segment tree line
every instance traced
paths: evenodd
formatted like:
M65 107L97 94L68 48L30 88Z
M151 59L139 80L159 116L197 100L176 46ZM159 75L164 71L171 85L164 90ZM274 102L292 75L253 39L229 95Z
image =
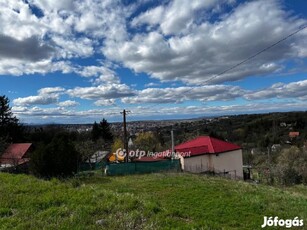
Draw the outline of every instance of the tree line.
M133 140L133 145L131 149L137 149L154 152L162 151L171 148L170 130L174 129L175 137L175 145L202 135L209 135L241 145L243 149L243 156L244 164L252 165L257 171L261 180L267 183L289 185L302 183L307 185L307 151L306 147L307 129L307 112L291 112L287 113L260 114L231 116L221 119L202 119L192 122L181 122L168 127L158 127L149 132L140 133L136 136L131 136ZM3 95L0 99L0 155L10 143L29 142L34 143L34 150L31 157L30 170L34 175L45 177L62 176L70 176L77 172L79 165L89 159L96 151L103 150L114 152L119 148L124 148L123 137L116 132L112 131L111 126L106 119L93 123L91 132L68 131L56 125L49 125L45 127L24 127L12 112L8 98ZM300 137L289 139L288 134L291 130L300 132ZM279 149L272 151L273 144L281 145Z

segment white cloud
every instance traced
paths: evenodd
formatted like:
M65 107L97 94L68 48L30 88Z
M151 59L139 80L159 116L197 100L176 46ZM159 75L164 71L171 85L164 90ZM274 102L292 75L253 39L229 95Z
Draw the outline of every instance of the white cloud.
M32 96L21 98L17 98L13 100L13 103L16 105L26 106L29 105L47 105L55 103L58 101L58 97L55 95L42 96L38 95L39 96Z
M92 40L89 39L85 37L86 38L77 38L79 39L74 38L55 36L52 39L54 43L60 47L59 54L62 58L84 57L88 57L94 54L93 44Z
M114 105L115 103L115 99L100 99L102 100L97 100L94 104L97 106L107 106Z
M150 82L150 83L143 85L146 87L156 87L161 85L158 83Z
M259 113L263 113L277 111L289 111L302 110L302 108L307 108L307 102L288 102L272 103L266 102L268 103L261 103L235 104L230 105L210 106L178 106L156 107L152 107L140 106L133 108L128 108L131 112L130 117L148 117L146 116L155 117L159 117L160 115L167 116L176 116L180 115L196 116L206 116L229 115L236 114Z
M69 100L65 100L67 101L60 102L59 101L58 106L63 107L74 107L78 105L79 105L79 103L75 101Z
M264 99L275 98L295 98L303 100L307 100L307 80L302 80L302 81L287 83L289 84L281 83L276 83L271 86L271 87L261 90L246 94L245 97L246 98L250 100Z
M41 105L45 105L54 104L58 102L60 94L64 91L64 89L60 87L46 87L48 88L43 88L39 90L38 91L38 95L36 96L30 96L21 98L17 98L13 100L14 105L19 106Z
M205 1L201 0L188 1L184 0L175 0L164 6L158 6L143 13L137 17L133 19L131 24L134 26L145 24L154 25L159 25L162 32L166 35L185 33L190 28L194 26L194 22L198 15L200 15L196 13L201 10L209 14L208 10L212 11L212 8L220 8L222 4L227 4L229 1L230 3L233 1L217 0L219 1L209 0Z
M120 79L117 75L115 71L106 66L102 66L104 65L100 66L80 66L74 71L77 73L82 76L86 77L90 77L93 78L92 82L97 85L104 84L120 84Z
M40 36L45 30L45 28L41 27L38 18L34 15L32 13L28 5L23 1L13 0L8 1L1 1L0 14L0 23L1 33L7 36L15 38L21 40L35 36Z
M39 90L38 91L39 95L51 94L55 95L54 94L58 95L57 94L64 91L65 89L61 87L45 87L47 88L43 88Z
M76 73L80 74L81 76L88 77L97 77L99 75L104 74L114 74L114 72L108 68L104 66L79 66L79 67L76 71Z
M73 10L73 0L58 1L48 0L30 0L29 2L32 4L34 4L42 10L45 11L52 11L69 10Z
M136 103L180 103L184 101L195 100L204 101L202 102L209 101L223 101L232 100L241 96L244 95L245 91L239 87L235 86L217 85L208 85L210 86L190 87L166 88L149 88L139 91L136 96L128 97L122 99L122 102L135 104Z
M127 86L128 85L122 84L107 84L105 85L100 85L96 87L95 86L89 87L75 87L77 88L67 90L67 94L71 96L72 97L76 97L84 99L92 100L95 99L95 100L100 99L112 99L124 97L131 96L135 94L136 93Z

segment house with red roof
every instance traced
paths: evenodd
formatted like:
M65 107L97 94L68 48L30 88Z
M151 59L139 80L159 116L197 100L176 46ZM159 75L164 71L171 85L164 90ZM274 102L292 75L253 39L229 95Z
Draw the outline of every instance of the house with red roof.
M201 136L197 138L175 146L176 155L180 157L182 169L185 171L196 173L202 173L213 172L219 174L226 174L233 178L243 178L243 169L242 148L235 144L225 141L208 136Z
M0 168L6 168L19 166L29 162L30 158L30 156L29 156L31 151L32 145L31 143L17 143L13 144L10 144L8 147L0 157Z

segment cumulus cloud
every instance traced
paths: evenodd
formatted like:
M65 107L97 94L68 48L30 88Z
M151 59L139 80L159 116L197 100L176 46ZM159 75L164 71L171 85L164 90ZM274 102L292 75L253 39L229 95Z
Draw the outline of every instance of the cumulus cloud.
M182 106L152 107L140 106L128 109L131 111L130 117L136 117L159 116L160 114L164 115L174 116L183 115L206 116L230 115L235 114L258 113L262 113L276 111L289 111L300 110L307 107L307 102L278 102L278 103L267 102L265 103L259 103L235 104L215 106Z
M46 94L50 95L50 94L54 95L58 95L58 93L63 92L65 89L61 87L45 87L47 88L43 88L39 90L38 91L39 95L46 95Z
M244 98L251 100L263 99L276 98L297 98L303 100L307 99L307 80L302 80L302 81L287 83L289 84L281 83L276 83L271 86L271 87L246 94Z
M213 7L216 10L221 7L222 4L228 4L234 1L221 0L215 1L211 0L207 1L199 0L190 1L182 0L175 0L164 6L158 6L145 12L138 16L133 19L131 24L134 26L145 24L154 25L159 25L159 26L164 35L179 34L185 32L191 27L193 27L193 23L198 15L200 15L196 13L201 10L205 11L210 10L211 12Z
M69 62L61 61L56 62L52 62L49 58L49 60L44 60L36 62L30 62L26 60L15 60L13 61L9 59L2 59L0 63L0 75L12 75L19 76L25 74L33 74L37 73L44 74L50 73L58 71L64 73L69 73L73 71L74 67L71 66Z
M57 102L58 98L56 95L39 95L37 96L32 96L21 98L17 98L13 100L13 103L16 105L25 105L23 106L32 105L47 105L52 104Z
M61 107L74 107L78 105L79 105L79 103L75 101L69 100L64 101L60 102L57 104Z
M75 72L84 77L91 77L92 79L92 83L97 85L104 84L120 84L120 79L115 71L106 66L102 65L100 66L79 66L75 68L74 72Z
M13 106L12 111L17 115L19 119L37 123L40 122L59 122L59 118L61 122L75 123L82 122L88 122L89 119L96 120L101 119L101 116L108 118L115 117L117 113L120 118L120 110L111 108L107 110L98 109L94 110L79 111L69 108L60 107L50 108L41 108L36 106L32 107L21 107Z
M146 87L156 87L161 85L158 83L151 82L144 85Z
M21 98L17 98L13 100L14 105L17 106L22 106L41 105L48 105L57 103L60 95L64 90L63 88L59 87L46 87L48 88L43 88L38 91L38 95L36 96L30 96Z
M27 2L30 2L30 5L35 5L43 11L55 11L68 10L73 10L73 0L58 1L48 0L30 0Z
M243 95L244 95L245 91L239 87L235 86L217 85L208 85L210 86L190 87L166 88L149 88L142 90L138 91L137 95L133 97L127 97L122 99L122 102L135 104L136 103L180 103L184 101L195 100L204 101L202 102L209 101L223 101L232 100Z
M76 97L84 99L92 100L103 99L114 99L123 97L132 96L136 93L127 86L128 85L122 84L107 84L105 85L100 85L96 87L95 86L89 87L75 87L77 88L67 90L67 94L71 96L72 97Z
M114 105L115 103L115 99L100 99L102 100L97 100L94 104L97 106L107 106Z
M122 40L127 37L126 24L125 20L131 12L122 6L120 1L62 1L58 3L47 0L31 0L27 1L13 0L1 3L0 12L0 26L1 30L0 43L0 74L7 74L20 75L24 74L53 72L52 64L46 68L40 68L39 63L32 63L33 61L37 62L46 59L53 64L74 58L92 57L105 38L111 37L116 40ZM20 59L22 61L12 62L10 58ZM67 73L67 67L65 70L58 69L64 73Z
M60 47L58 54L59 57L63 58L84 57L88 57L92 55L93 55L94 51L93 46L93 41L85 37L86 38L70 38L59 36L54 36L52 39L55 44Z

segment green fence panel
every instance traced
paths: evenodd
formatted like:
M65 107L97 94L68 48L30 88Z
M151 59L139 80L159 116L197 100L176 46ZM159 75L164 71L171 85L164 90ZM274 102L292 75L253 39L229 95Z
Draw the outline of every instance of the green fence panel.
M81 163L79 166L79 170L82 171L96 170L105 168L106 164L106 162L99 162L97 163Z
M166 171L180 171L180 161L178 160L167 160L169 161L149 162L140 162L120 163L115 163L106 165L107 169L107 175L122 175L135 174L150 173Z

